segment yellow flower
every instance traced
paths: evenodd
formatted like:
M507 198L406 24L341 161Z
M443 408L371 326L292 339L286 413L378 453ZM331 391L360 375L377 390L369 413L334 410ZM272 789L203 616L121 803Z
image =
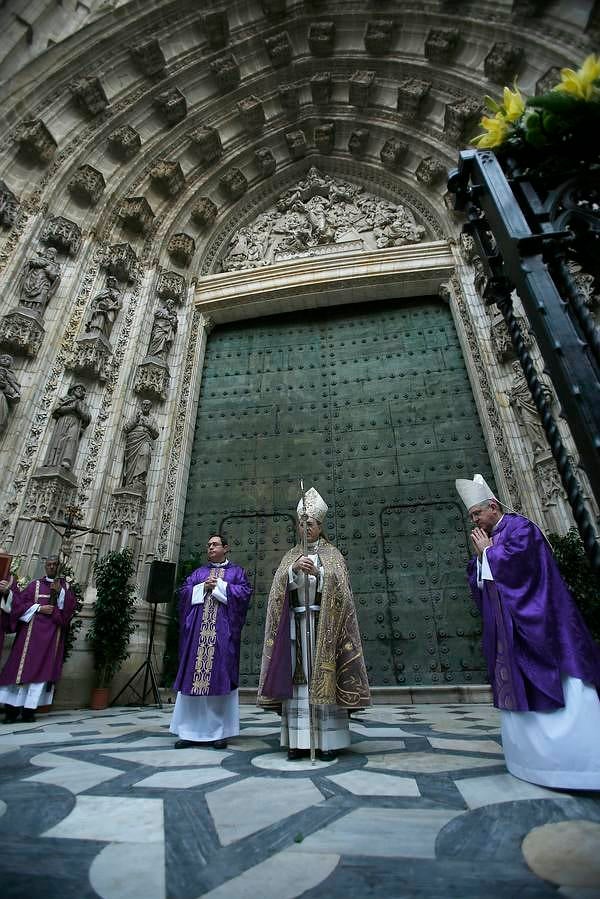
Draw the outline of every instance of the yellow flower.
M600 58L595 54L590 54L584 61L582 65L576 72L572 69L568 68L563 68L560 73L561 75L561 83L556 86L553 90L564 92L584 100L591 100L598 91L598 87L593 83L600 78Z
M483 117L480 122L486 133L477 136L471 142L481 149L497 147L503 143L507 136L510 129L506 120L501 113L497 113L493 118L489 117Z
M506 121L512 123L519 119L522 115L525 109L525 102L521 93L517 87L515 82L513 92L508 87L504 87L503 96L503 102L504 114Z

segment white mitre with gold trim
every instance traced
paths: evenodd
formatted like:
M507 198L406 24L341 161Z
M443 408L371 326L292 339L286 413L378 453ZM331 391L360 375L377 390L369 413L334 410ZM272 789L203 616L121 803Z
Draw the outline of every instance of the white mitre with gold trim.
M457 491L467 510L496 498L494 493L486 482L481 474L475 474L473 480L465 479L456 479L455 484Z
M313 518L322 523L328 511L328 506L315 488L311 487L305 494L305 508L307 516ZM297 505L297 515L299 519L304 512L302 497Z

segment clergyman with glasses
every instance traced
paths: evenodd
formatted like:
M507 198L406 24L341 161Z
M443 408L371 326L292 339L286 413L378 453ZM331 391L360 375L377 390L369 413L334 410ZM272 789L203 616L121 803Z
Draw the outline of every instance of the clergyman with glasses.
M180 635L179 648L179 670L173 687L177 694L170 731L179 737L174 748L211 745L218 749L226 749L228 738L239 735L239 704L238 687L241 632L245 621L252 590L244 569L228 560L228 539L222 534L212 534L207 542L207 563L188 576L180 589L179 606Z

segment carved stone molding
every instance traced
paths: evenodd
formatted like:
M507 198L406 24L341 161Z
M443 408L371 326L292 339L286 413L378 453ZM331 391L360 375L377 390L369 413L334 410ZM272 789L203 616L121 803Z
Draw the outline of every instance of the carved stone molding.
M77 485L77 478L70 472L64 472L56 470L42 470L38 469L30 480L26 493L22 514L27 518L44 518L64 520L66 516L68 507L75 504Z
M502 313L495 309L492 314L490 326L490 338L495 356L500 363L505 363L515 359L516 355L508 329ZM522 316L515 316L516 320L520 326L524 344L527 347L531 346L531 338L528 329L528 324Z
M246 177L242 171L235 167L228 170L221 175L219 179L219 184L224 193L229 199L236 200L240 198L246 191L248 187L248 182Z
M285 30L265 39L265 47L272 66L276 68L284 66L289 64L293 57L293 48L289 35Z
M390 170L396 170L400 165L408 149L408 144L391 139L387 139L380 150L380 158L383 166Z
M556 461L549 450L538 456L534 463L535 481L542 504L544 509L549 509L560 504L561 501L565 501L567 497L556 465Z
M134 282L137 265L137 257L131 246L127 243L122 243L108 246L104 254L103 265L108 271L120 281L127 282Z
M391 47L395 28L393 20L389 19L376 19L368 22L366 28L364 36L364 43L366 51L373 55L382 55L388 52Z
M19 206L19 201L17 197L8 187L4 181L0 180L0 224L5 227L10 228L14 225L17 217Z
M112 350L110 344L101 334L81 336L76 343L71 356L67 362L66 367L75 372L81 373L103 382L108 379Z
M155 215L146 198L142 196L125 198L121 203L120 208L120 217L125 227L135 233L147 234L150 231Z
M595 277L584 271L582 266L572 260L568 260L567 265L576 287L580 294L585 306L593 313L600 307L600 294L596 291Z
M155 106L159 111L162 117L168 125L172 126L182 121L187 116L187 104L186 99L182 92L177 88L170 88L156 95L153 102Z
M282 84L279 89L278 94L284 113L288 119L293 120L297 118L300 104L299 99L299 88L298 84Z
M152 183L164 196L171 197L177 196L185 186L185 178L179 161L160 160L150 170L150 178Z
M460 148L467 143L483 112L483 104L479 99L471 98L464 98L445 105L444 133L449 143Z
M560 67L554 66L547 70L543 76L536 82L535 91L536 97L549 91L560 82Z
M138 395L150 397L164 401L166 398L170 381L170 374L168 366L165 362L160 359L154 359L149 357L137 366L134 390Z
M152 38L132 46L131 53L134 62L140 71L148 77L160 75L164 72L166 66L166 60L158 39Z
M328 56L333 52L335 40L335 23L332 21L318 21L310 24L308 31L308 44L312 54L318 56Z
M328 104L331 98L332 90L332 77L331 72L319 72L312 76L310 80L310 85L312 98L314 105L324 105Z
M226 46L229 39L229 27L227 11L223 9L214 10L203 15L201 20L203 29L210 47L213 49L220 49Z
M122 161L127 161L133 158L137 154L141 147L141 139L139 133L128 124L116 129L109 135L108 140L109 149L115 157Z
M330 154L333 150L335 146L335 123L332 121L317 125L314 129L314 137L315 145L318 151L323 154Z
M81 243L82 237L81 230L77 224L61 216L56 216L47 218L44 224L40 236L40 240L47 245L55 247L58 250L74 257L78 253Z
M255 150L255 159L260 172L263 177L270 177L275 172L277 163L273 153L268 147L263 147Z
M209 197L200 197L191 208L190 214L192 221L202 229L208 228L213 224L217 217L218 213L218 207Z
M459 29L451 28L449 29L431 29L426 37L424 50L426 58L432 62L444 64L450 61L456 50L459 42Z
M349 83L349 104L354 106L365 107L369 105L372 86L375 80L375 72L371 70L357 70L351 77Z
M462 256L467 263L472 264L476 256L476 249L475 242L472 236L465 233L461 233L459 239L459 248Z
M210 69L216 79L220 92L226 92L232 90L240 83L240 69L236 59L232 53L227 53L214 60L210 64Z
M348 147L349 152L355 157L362 157L366 152L370 137L370 130L363 128L353 130L349 138Z
M252 134L260 133L263 129L265 122L265 114L263 104L261 100L255 96L251 95L244 98L237 103L238 112L245 130Z
M428 187L434 187L446 182L447 176L447 170L444 164L440 161L433 157L425 157L420 162L416 170L416 180Z
M506 43L496 42L484 60L484 74L490 79L500 84L503 84L513 80L517 74L523 58L524 52L522 48Z
M68 183L67 187L71 194L76 198L92 205L97 203L105 189L106 183L102 173L88 164L84 164L78 168Z
M112 493L106 519L106 529L119 533L126 532L132 536L139 536L142 531L143 515L145 504L145 495L143 491L130 488L119 488Z
M33 358L37 355L45 333L41 321L41 317L34 312L24 309L16 308L4 315L0 321L0 345L18 355Z
M301 130L295 130L297 131L286 132L285 137L289 152L292 159L297 160L302 158L306 155L307 149L307 142L305 133Z
M406 78L398 85L397 106L398 112L408 119L416 118L418 114L423 101L429 93L431 88L431 82L414 78Z
M99 78L94 76L82 76L71 83L70 88L77 105L85 112L90 115L96 115L104 111L108 105L108 99L101 82Z
M15 131L15 140L19 145L22 153L42 163L48 163L52 158L57 148L57 144L44 122L38 119L21 122L17 127Z
M170 299L179 304L185 302L187 284L185 278L178 273L170 271L162 271L159 276L156 289L158 296L162 299Z
M209 126L203 126L191 132L190 138L198 156L201 162L207 165L211 164L216 161L222 156L223 150L220 135L216 128Z
M182 232L171 235L167 247L167 252L174 261L183 266L188 266L192 260L195 249L195 242L192 236Z

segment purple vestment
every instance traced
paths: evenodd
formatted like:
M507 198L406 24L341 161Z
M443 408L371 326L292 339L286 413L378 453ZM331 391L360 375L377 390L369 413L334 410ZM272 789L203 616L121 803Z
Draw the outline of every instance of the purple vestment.
M229 562L225 567L218 568L219 577L226 582L227 605L210 595L204 596L204 602L192 605L193 587L205 582L214 568L208 563L196 570L186 579L180 590L179 610L180 626L179 668L173 689L188 696L215 696L226 695L238 687L241 632L245 620L252 591L244 569Z
M11 574L8 579L10 583L10 590L12 593L12 601L10 613L0 607L0 655L2 652L5 634L14 633L16 628L15 606L18 606L18 599L20 592L16 580ZM8 596L0 596L5 602Z
M0 675L0 686L5 686L49 682L57 683L62 671L64 652L64 642L66 627L74 613L76 605L75 595L68 587L64 579L60 579L61 585L65 592L63 610L55 607L50 615L43 614L38 610L28 623L18 619L35 603L42 605L50 604L50 588L53 581L43 578L32 582L22 592L13 594L11 618L16 622L16 636L7 661Z
M470 559L467 571L472 595L483 616L483 647L496 708L513 711L547 711L565 707L561 676L569 675L595 687L600 695L600 648L595 644L572 597L563 581L550 547L539 528L528 519L516 514L505 514L492 532L493 545L487 549L486 555L494 581L484 580L482 588L477 587L477 558Z

